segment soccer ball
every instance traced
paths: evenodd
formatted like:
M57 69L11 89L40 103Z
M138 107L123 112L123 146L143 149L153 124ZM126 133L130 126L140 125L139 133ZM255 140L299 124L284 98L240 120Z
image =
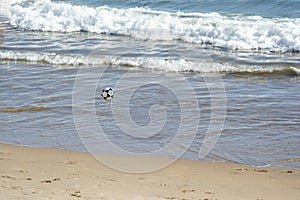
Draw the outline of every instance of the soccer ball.
M109 101L113 99L114 95L114 93L113 88L109 87L105 87L107 88L103 89L101 95L104 100Z

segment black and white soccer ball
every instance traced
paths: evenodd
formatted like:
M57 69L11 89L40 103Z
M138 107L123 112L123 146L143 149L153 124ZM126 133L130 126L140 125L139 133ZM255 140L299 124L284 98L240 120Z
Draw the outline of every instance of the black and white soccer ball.
M110 87L106 87L106 88L102 90L101 95L104 100L108 101L112 100L114 96L114 92L113 88Z

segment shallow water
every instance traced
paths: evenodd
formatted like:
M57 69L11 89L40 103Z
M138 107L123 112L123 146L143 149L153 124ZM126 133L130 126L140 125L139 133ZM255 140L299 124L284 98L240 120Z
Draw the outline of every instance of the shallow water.
M299 78L292 76L266 76L224 75L222 77L224 82L227 100L225 125L216 145L206 159L221 161L230 161L260 166L288 159L298 158L299 153L299 128L300 122L298 117L300 113L298 88L300 84ZM42 147L51 147L79 151L85 151L75 127L72 110L72 97L74 81L78 69L57 69L47 65L14 63L9 62L1 67L1 92L2 96L0 113L1 119L1 141L14 144ZM145 78L151 73L157 73L142 70L138 73L148 73L139 80L138 76L134 81L143 82L144 86L136 90L128 106L124 105L124 109L130 108L132 120L140 126L145 126L150 122L149 110L152 105L162 105L168 114L166 124L161 131L156 133L153 137L142 138L129 136L121 130L114 120L116 116L111 113L111 104L102 100L99 93L95 98L96 115L100 125L111 141L127 151L132 152L150 152L164 145L174 137L180 123L181 110L175 96L171 93L167 94L169 90L158 85L148 84ZM197 134L191 146L182 158L198 159L198 155L211 118L211 112L210 97L202 76L198 74L185 74L199 97L200 120ZM124 69L116 68L110 68L101 80L100 85L109 85L113 86L115 81L125 73ZM101 149L102 153L115 153L108 149ZM115 100L122 91L116 90ZM188 104L190 96L183 96ZM194 116L187 116L190 120L194 120ZM135 74L137 70L128 72ZM126 80L121 83L127 85Z

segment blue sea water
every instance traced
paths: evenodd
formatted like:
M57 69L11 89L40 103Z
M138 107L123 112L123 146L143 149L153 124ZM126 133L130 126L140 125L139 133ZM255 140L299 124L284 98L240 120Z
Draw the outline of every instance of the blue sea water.
M299 168L300 148L300 78L300 0L253 1L247 0L160 0L154 1L84 0L2 0L0 8L0 142L39 147L52 147L77 151L86 151L75 123L74 110L74 84L79 76L80 69L106 69L96 90L101 91L101 85L116 87L116 98L111 102L103 102L98 94L95 98L95 110L97 121L112 142L128 152L152 152L169 144L180 129L181 120L198 121L197 134L193 135L187 127L185 137L192 138L190 146L182 157L188 159L200 159L198 155L213 117L213 93L206 82L211 77L220 77L224 86L226 115L222 132L211 152L204 159L215 161L227 161L259 166L274 166ZM138 125L148 137L134 135L122 130L122 123L116 123L118 115L112 111L115 102L121 101L120 94L128 89L133 89L128 105L123 100L124 110L128 109L132 120L124 121ZM188 80L198 99L195 109L200 111L200 119L193 115L192 109L183 115L180 99L186 105L192 105L190 96L184 94L189 90L172 79L181 80L183 77ZM159 117L167 117L162 130L152 135L151 117L164 121ZM152 80L157 77L171 81L170 89ZM100 153L117 153L109 148L101 148ZM130 74L131 79L121 79L126 73ZM91 132L88 120L84 126ZM87 111L78 109L84 117ZM175 85L176 90L169 90ZM159 123L152 128L156 130ZM178 149L183 147L178 143ZM120 115L127 120L127 116Z
M204 13L216 12L222 14L234 14L251 15L267 17L280 17L295 18L299 18L300 14L299 8L300 6L300 2L297 0L290 0L286 1L280 0L270 0L262 1L256 0L252 1L248 0L183 0L156 1L146 0L139 1L137 0L123 1L116 0L111 1L105 0L91 0L87 1L73 0L65 0L64 2L87 5L92 7L101 6L106 6L118 8L126 8L139 7L148 8L154 10L158 10L172 12L179 12L195 13L199 12ZM57 2L62 2L58 0Z

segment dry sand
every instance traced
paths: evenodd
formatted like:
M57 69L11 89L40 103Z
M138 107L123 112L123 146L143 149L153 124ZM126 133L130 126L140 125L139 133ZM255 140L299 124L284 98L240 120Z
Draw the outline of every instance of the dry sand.
M0 144L0 200L17 199L39 200L48 199L62 200L65 199L93 199L97 200L102 199L127 199L131 200L146 199L167 199L236 200L274 200L279 199L296 200L300 200L300 172L296 170L264 170L236 164L220 163L214 163L198 161L179 160L168 167L155 172L142 174L129 174L116 171L105 166L91 156L90 154L52 149L41 149ZM153 162L160 162L160 159L150 158L125 157L131 165L132 164L146 161ZM124 159L124 157L112 156L108 157L114 160Z

